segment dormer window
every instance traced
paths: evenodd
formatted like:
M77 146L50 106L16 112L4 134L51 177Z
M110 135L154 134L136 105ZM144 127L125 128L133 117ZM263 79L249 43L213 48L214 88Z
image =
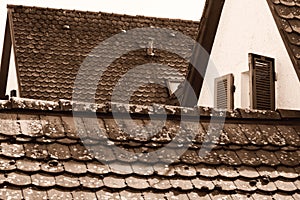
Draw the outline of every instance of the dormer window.
M250 78L250 106L252 109L267 110L275 110L275 75L274 58L271 58L259 55L254 54L250 53L249 56Z

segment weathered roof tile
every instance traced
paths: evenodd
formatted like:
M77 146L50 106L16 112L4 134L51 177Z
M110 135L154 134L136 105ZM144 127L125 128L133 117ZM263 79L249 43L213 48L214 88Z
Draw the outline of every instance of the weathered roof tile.
M216 167L217 170L220 176L226 177L229 178L234 178L239 176L239 174L236 168L237 167L225 166L224 165Z
M193 199L210 200L211 200L211 199L208 194L207 194L204 192L191 192L187 194L190 200Z
M294 168L288 167L279 166L278 168L277 166L277 170L279 174L281 177L293 179L294 178L298 178L299 174L300 173L296 172Z
M69 172L75 174L85 174L87 171L87 167L85 163L73 161L66 161L62 163L64 164L63 165L66 172Z
M97 199L96 194L94 192L80 191L73 191L72 194L74 200L84 200L93 199Z
M13 159L9 159L1 157L0 158L0 170L9 171L16 169L16 161Z
M147 192L143 192L143 196L145 200L156 200L165 199L165 194L163 193L159 193Z
M0 198L2 199L6 199L8 198L12 200L16 200L23 199L22 189L13 187L3 186L5 187L0 188Z
M57 160L49 160L48 162L41 164L41 169L46 172L53 173L59 173L64 171L64 168L63 163Z
M261 162L262 163L264 164L273 166L281 164L280 163L280 162L277 158L273 152L262 150L258 150L256 153L256 154L258 158Z
M106 187L117 189L121 189L126 187L127 186L125 180L123 178L115 176L106 176L105 178L104 176L103 182Z
M202 176L211 177L215 177L219 175L219 174L216 169L215 167L207 165L199 164L201 165L196 165L195 168L197 172L197 174L201 175Z
M292 183L294 182L285 181L281 180L277 180L274 182L278 189L282 191L288 192L297 190L297 187Z
M1 154L9 157L16 158L23 157L25 155L24 148L22 144L13 144L5 142L3 142L0 144L1 146Z
M170 181L168 179L164 178L158 178L150 177L152 178L148 178L149 185L153 188L160 190L166 190L171 188L172 187Z
M48 150L46 145L42 144L38 144L26 143L28 144L24 144L24 146L25 152L27 157L34 159L46 159L48 156Z
M7 175L6 181L14 185L23 186L25 186L31 184L31 180L29 175L23 173L19 173L12 172L8 174Z
M97 195L98 200L104 200L117 199L115 200L121 199L119 193L117 192L108 191L104 189L105 190L100 190L96 192L96 197Z
M79 177L77 177L70 175L59 175L55 177L56 183L57 185L68 188L77 187L80 185L78 178Z
M85 128L81 118L75 118L68 116L63 116L61 117L63 128L64 126L64 131L65 131L67 136L72 139L79 139L79 135L83 135L85 132ZM76 121L76 126L75 123L75 119Z
M108 174L110 172L110 168L108 166L101 163L97 161L92 161L94 162L88 162L87 165L87 170L92 173L98 174L102 175L100 174Z
M234 181L235 184L239 190L247 191L251 192L249 191L253 191L256 190L257 186L256 188L257 181L255 180L251 181L244 179L238 179Z
M241 166L236 168L238 169L237 170L240 175L246 178L256 178L260 176L258 172L257 172L255 168L251 167Z
M152 166L147 164L138 162L139 163L133 163L132 168L133 172L138 175L152 175L154 172L154 170Z
M39 116L35 115L28 115L18 114L18 118L19 118L18 122L20 123L22 134L26 135L27 136L37 137L43 135L43 131Z
M300 146L300 138L299 136L293 128L289 126L277 126L278 129L282 136L284 136L285 140L287 143L287 144L295 146Z
M88 176L79 177L79 181L80 183L83 187L92 188L92 189L95 188L99 188L103 186L104 185L102 181L102 178L100 176L96 176L86 175Z
M71 193L67 191L63 191L59 189L51 189L47 191L47 192L49 199L50 200L72 200L73 198Z
M71 157L70 151L68 147L68 146L56 143L52 144L51 144L47 146L48 152L50 157L54 159L58 159L60 160L67 159Z
M196 188L200 190L205 190L205 191L209 190L213 190L215 186L211 180L207 178L200 178L196 177L198 178L191 179L191 181L195 187Z
M253 200L253 199L250 194L232 194L231 196L233 200Z
M197 175L197 173L196 169L192 166L191 166L184 164L180 164L175 166L174 166L176 173L177 174L182 176L191 177L192 177Z
M237 153L237 154L240 159L244 164L252 166L256 166L261 164L261 160L256 156L255 152L251 151L241 150L239 150L235 152Z
M132 188L135 189L148 189L146 188L150 187L148 181L147 183L147 179L131 176L129 178L128 176L125 180L127 185Z
M153 164L153 169L154 169L153 173L159 175L169 177L176 175L176 174L180 172L177 172L174 166L170 165L155 164L154 166Z
M284 138L278 131L275 126L263 125L259 125L259 127L262 132L266 137L269 143L278 146L282 146L286 144L286 142Z
M144 200L142 193L129 190L130 191L126 190L124 190L120 192L120 195L121 199L125 199L140 200Z
M246 137L244 133L238 125L234 124L224 124L224 129L230 139L230 141L236 144L244 145L249 143L249 141Z
M288 166L295 166L299 164L299 157L293 152L281 151L277 151L275 152L276 156L281 163Z
M256 169L260 175L260 176L265 177L276 178L280 175L279 174L276 170L273 169L275 168L262 166L257 168Z
M185 179L177 178L179 179L174 178L176 179L170 179L170 182L173 187L174 188L182 190L192 190L194 188L192 183L189 179Z
M224 150L219 150L218 152L218 156L219 156L223 164L232 165L239 165L241 164L241 160L240 159L235 152L236 151Z
M61 120L61 118L56 116L48 116L42 115L41 118L42 128L45 135L51 138L61 138L65 136L64 131Z
M188 196L186 194L175 192L169 191L171 192L165 193L165 198L169 200L189 200Z
M251 124L240 124L241 129L244 133L250 142L251 143L257 145L262 145L267 144L267 140L266 138L261 131L257 125Z
M212 200L224 199L225 200L232 200L231 196L225 194L221 194L216 192L215 193L211 193L210 196Z
M37 199L46 200L48 199L47 192L45 191L41 191L37 189L33 188L29 187L31 188L26 188L22 190L23 192L23 196L25 200L30 200L35 199L33 200Z
M70 152L73 158L77 160L82 161L91 160L93 158L92 154L90 154L88 150L82 145L76 144L77 145L73 145L69 146Z
M33 185L43 187L50 187L55 185L55 178L53 176L46 174L33 174L31 177L32 183Z
M233 181L229 180L217 179L216 178L213 182L216 188L218 188L224 191L232 191L237 189L237 188Z
M258 181L256 185L259 190L268 192L272 192L277 190L277 188L275 184L266 177L262 178L264 179L260 179L260 181Z
M20 127L18 123L17 122L17 115L15 114L4 114L0 113L0 132L1 134L10 135L18 135L22 132L20 132Z

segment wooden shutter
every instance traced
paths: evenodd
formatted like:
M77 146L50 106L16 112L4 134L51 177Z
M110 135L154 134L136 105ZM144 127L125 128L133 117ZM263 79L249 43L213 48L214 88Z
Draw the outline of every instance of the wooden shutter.
M271 58L254 54L249 54L250 66L250 85L251 107L252 109L267 110L275 110L275 79L274 60L275 59Z
M234 81L233 74L229 74L215 79L215 107L219 109L227 109L229 110L234 108L234 95L233 97L234 89Z

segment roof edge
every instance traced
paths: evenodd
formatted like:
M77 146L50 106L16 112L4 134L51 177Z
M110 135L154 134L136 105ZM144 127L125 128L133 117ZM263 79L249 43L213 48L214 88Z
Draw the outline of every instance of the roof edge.
M193 52L189 66L187 75L187 79L191 87L187 83L184 87L184 90L181 104L185 106L191 107L197 105L201 91L210 56L218 29L225 2L225 0L206 0L205 7L204 6L202 17L199 26L198 34L196 42L201 45L196 45L193 50ZM190 97L196 95L197 99L191 98ZM207 53L209 55L204 55Z
M141 115L146 115L161 114L165 112L168 116L181 117L181 115L193 117L196 117L200 115L200 117L226 117L226 119L255 119L270 120L293 119L300 119L300 110L285 110L281 109L276 111L264 110L237 109L233 110L219 110L212 108L200 106L197 106L193 108L165 105L159 105L149 106L117 103L97 104L82 102L75 102L70 100L48 101L13 97L8 100L0 100L0 112L15 111L39 111L46 112L44 111L57 112L71 112L75 111L94 112L101 114L111 114L112 112L125 113Z
M288 37L287 39L285 33L284 29L281 24L279 20L278 18L277 20L275 8L273 4L274 3L270 1L272 0L266 0L272 14L274 20L279 32L285 46L292 63L294 67L294 68L300 82L300 64L294 56L292 49L290 45L287 41L288 41Z
M175 18L157 17L152 16L136 15L125 14L104 12L100 11L87 11L75 9L71 9L55 8L45 7L33 6L17 5L11 4L7 4L7 9L13 9L18 7L25 8L45 9L52 10L62 10L72 12L74 11L86 13L91 13L98 14L111 15L111 14L122 17L122 16L135 17L140 17L156 19L173 20L188 22L196 23L199 24L199 21L197 20L190 20Z

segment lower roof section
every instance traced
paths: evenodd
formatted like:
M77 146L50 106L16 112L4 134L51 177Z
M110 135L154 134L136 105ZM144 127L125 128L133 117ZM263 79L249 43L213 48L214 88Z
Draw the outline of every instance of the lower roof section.
M140 107L124 105L86 105L86 110L97 107L98 113L97 117L92 119L90 115L73 116L70 107L72 103L64 101L56 102L47 102L24 99L12 99L0 102L0 185L0 198L25 199L176 199L265 199L299 199L300 191L299 177L300 167L300 124L295 111L282 111L274 112L237 110L225 115L218 111L219 116L228 116L222 125L219 120L211 121L211 115L215 113L208 109L202 108L200 122L191 117L183 124L179 117L183 115L195 116L195 112L182 108L180 114L174 112L180 107L167 107L166 112L171 112L163 124L162 118L153 118L154 109L148 108L152 113L148 113ZM132 107L131 112L133 118L123 118L124 115L113 116L109 108L118 108L120 112ZM97 120L96 126L92 120ZM190 139L189 135L195 136ZM206 142L207 138L211 141Z

